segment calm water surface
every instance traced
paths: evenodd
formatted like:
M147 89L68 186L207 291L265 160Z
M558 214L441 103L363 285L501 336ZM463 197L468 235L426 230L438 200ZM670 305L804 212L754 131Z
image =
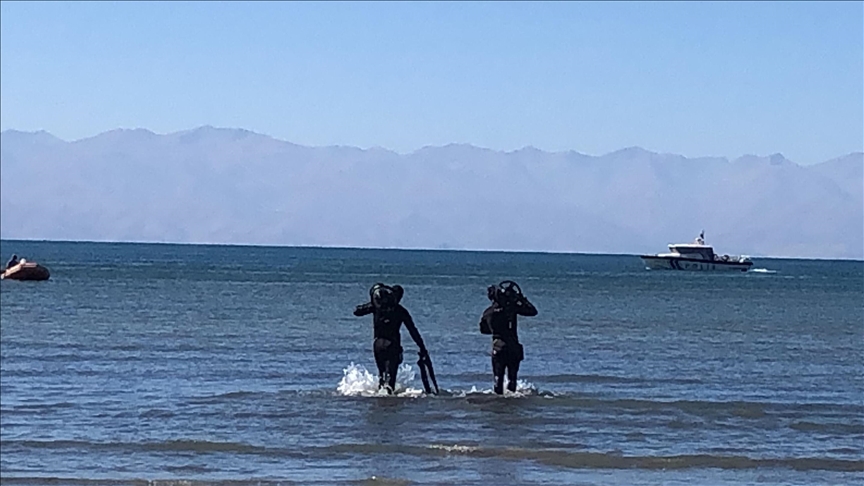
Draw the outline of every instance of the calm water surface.
M53 273L49 282L1 282L0 291L0 467L3 484L210 484L864 484L864 262L757 259L754 265L770 272L735 274L646 272L637 256L623 256L2 241L3 261L13 252L45 264ZM400 376L401 397L374 397L371 318L355 318L351 312L377 280L406 287L404 301L429 346L443 395L422 397L414 344L403 334L407 365ZM526 352L516 396L492 396L488 337L478 334L478 319L486 305L485 286L506 278L518 281L541 314L519 321Z

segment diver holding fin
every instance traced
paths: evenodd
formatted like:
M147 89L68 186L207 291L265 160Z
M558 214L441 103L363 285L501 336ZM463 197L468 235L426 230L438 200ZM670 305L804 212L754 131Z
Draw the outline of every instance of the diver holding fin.
M425 376L425 366L427 366L433 381L435 380L427 350L420 334L415 325L409 312L399 303L404 294L404 289L398 285L391 287L377 282L370 290L370 301L355 308L354 315L358 317L373 314L374 339L373 348L375 359L379 374L379 388L386 387L388 394L392 394L395 388L397 370L403 359L403 350L401 344L401 327L403 323L419 349L419 358L418 365L421 369L421 374ZM424 378L424 386L429 394L431 392L428 384ZM437 393L437 381L435 385Z
M499 395L503 393L503 383L505 372L508 380L507 389L512 392L516 391L518 371L521 362L524 358L524 350L518 339L517 324L517 315L529 317L537 315L537 310L522 293L521 288L514 281L506 280L495 286L488 286L487 291L487 296L492 303L483 313L480 322L480 333L492 336L492 367L494 378L494 392Z
M421 373L421 379L424 386L424 389L427 394L433 394L429 383L430 377L435 389L434 394L439 395L439 389L430 357L428 353L421 354L417 363Z

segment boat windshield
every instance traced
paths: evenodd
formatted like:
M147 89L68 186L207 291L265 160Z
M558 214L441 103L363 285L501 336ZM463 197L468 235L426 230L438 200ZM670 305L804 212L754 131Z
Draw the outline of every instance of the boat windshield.
M670 250L681 255L685 255L689 257L696 257L707 260L712 260L714 255L713 249L709 246L685 245L670 245Z

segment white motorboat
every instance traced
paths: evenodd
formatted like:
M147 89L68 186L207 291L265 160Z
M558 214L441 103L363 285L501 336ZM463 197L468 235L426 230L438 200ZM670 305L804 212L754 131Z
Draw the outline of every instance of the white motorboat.
M749 257L743 256L718 255L714 251L712 246L704 244L704 230L693 244L672 244L668 245L670 252L653 255L642 255L641 258L648 269L681 270L710 271L747 271L753 264Z

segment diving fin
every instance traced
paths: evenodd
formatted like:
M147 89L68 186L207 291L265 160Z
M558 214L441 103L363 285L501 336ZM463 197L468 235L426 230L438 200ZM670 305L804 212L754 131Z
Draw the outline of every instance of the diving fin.
M439 389L432 364L431 359L427 353L419 359L417 363L421 373L421 377L425 391L428 395L432 393L429 381L430 377L435 388L434 394L439 395Z

